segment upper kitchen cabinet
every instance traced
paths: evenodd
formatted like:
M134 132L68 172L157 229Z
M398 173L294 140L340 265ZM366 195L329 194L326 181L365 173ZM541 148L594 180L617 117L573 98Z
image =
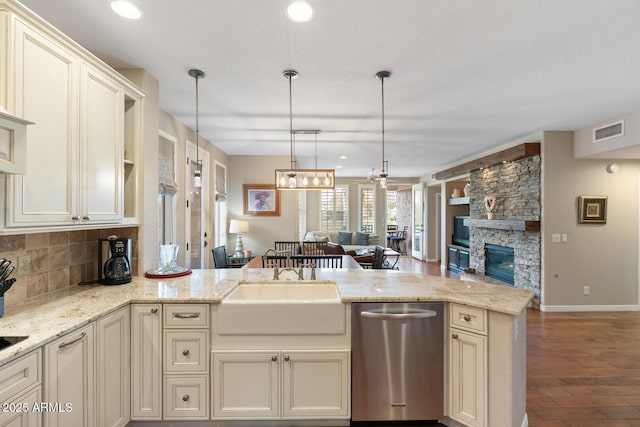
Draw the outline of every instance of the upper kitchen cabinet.
M56 230L98 227L102 224L137 223L136 203L139 175L140 113L142 93L122 76L16 2L0 0L0 27L0 31L11 36L3 41L7 73L0 80L0 85L9 88L0 98L15 115L36 122L29 129L26 153L26 172L22 175L7 176L4 202L4 233L21 232L29 230Z

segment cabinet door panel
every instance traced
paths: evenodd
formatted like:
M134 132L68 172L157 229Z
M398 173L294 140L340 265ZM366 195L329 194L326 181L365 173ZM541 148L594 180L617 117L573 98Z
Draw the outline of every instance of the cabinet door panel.
M82 70L82 80L81 139L83 172L81 185L83 197L81 219L93 222L99 221L118 220L122 219L122 209L123 141L124 96L122 87L83 63Z
M33 410L34 406L43 402L42 395L41 386L37 386L37 387L16 398L12 403L24 409L29 408L25 411L18 411L0 412L0 427L38 427L42 425L42 413Z
M451 377L451 418L464 423L471 427L484 427L486 423L486 401L487 397L486 386L486 338L482 336L465 332L457 329L452 329L450 379Z
M349 392L350 388L349 353L336 351L320 352L284 352L283 366L283 418L343 418L349 416Z
M44 391L44 402L59 403L59 411L45 412L45 424L50 427L79 426L95 425L95 398L94 335L94 324L85 327L72 332L45 346Z
M131 418L143 420L159 420L162 416L162 332L161 328L162 322L162 306L158 304L132 304L131 309L132 324L131 341L132 349L131 364L132 376L131 385L132 401Z
M279 414L279 356L277 352L235 353L229 353L213 352L213 411L214 419L229 418L277 418Z
M14 206L8 211L7 226L69 224L72 216L77 214L76 195L78 169L78 87L79 59L51 41L36 30L17 20L15 35L15 113L36 123L29 128L29 141L27 145L27 173L23 175L9 176L8 199Z
M97 408L98 426L124 426L129 422L130 410L130 321L129 308L128 306L97 320Z

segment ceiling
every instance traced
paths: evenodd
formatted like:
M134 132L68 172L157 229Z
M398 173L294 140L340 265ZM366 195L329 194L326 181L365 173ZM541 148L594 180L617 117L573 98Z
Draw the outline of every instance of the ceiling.
M395 0L310 0L316 10L313 21L295 24L284 16L288 0L135 0L145 13L140 21L128 21L112 13L107 0L26 0L22 2L113 67L146 68L160 83L160 108L195 130L195 80L186 73L191 67L203 70L207 77L200 81L200 134L230 155L290 155L288 82L281 71L293 67L301 76L293 82L293 129L320 129L317 146L319 167L343 166L336 175L366 177L374 166L379 173L381 162L381 86L374 73L389 69L393 76L385 82L385 151L390 177L416 177L429 174L468 157L545 130L573 130L626 113L640 111L640 0ZM299 135L295 148L301 167L313 167L314 135Z

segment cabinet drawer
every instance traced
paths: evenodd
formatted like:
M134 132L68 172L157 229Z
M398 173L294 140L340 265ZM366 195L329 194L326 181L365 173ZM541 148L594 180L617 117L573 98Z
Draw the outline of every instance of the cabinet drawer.
M165 331L165 338L164 342L165 346L165 373L199 372L204 373L208 371L208 353L209 349L208 340L208 331L203 330L193 331L173 330L175 331Z
M164 416L165 420L172 419L208 419L208 376L178 377L167 376L165 379L165 387L164 394L165 398L164 411Z
M41 350L37 350L21 358L6 365L0 369L0 402L5 402L35 384L41 382L41 369L42 361Z
M164 324L165 328L208 328L209 324L209 304L164 304Z
M486 310L457 304L451 304L451 326L464 329L475 332L485 334L487 333L486 326Z

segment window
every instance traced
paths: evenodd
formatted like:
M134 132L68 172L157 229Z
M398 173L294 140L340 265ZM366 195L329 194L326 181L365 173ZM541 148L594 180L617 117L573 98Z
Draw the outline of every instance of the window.
M375 185L358 185L359 193L359 225L360 231L367 233L373 233L375 226Z
M320 217L321 227L322 231L344 231L348 230L348 186L336 186L335 190L321 190L320 199L320 205L321 213Z

